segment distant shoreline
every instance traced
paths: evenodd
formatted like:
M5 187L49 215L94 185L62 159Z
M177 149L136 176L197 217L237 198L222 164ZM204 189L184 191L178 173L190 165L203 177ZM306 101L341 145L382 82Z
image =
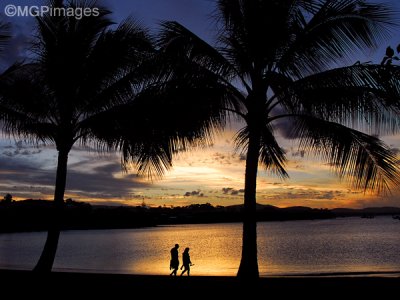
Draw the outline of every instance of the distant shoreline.
M149 228L164 227L186 225L205 225L222 224L237 223L241 224L243 221L218 221L214 222L189 222L177 223L161 224L143 225L128 227L113 227L109 226L99 227L75 227L65 228L61 229L61 232L66 231L78 231L101 230L117 230L140 229ZM277 220L273 220L257 221L257 223L270 222L281 222L304 221L329 220L335 219L346 218L358 218L361 216L342 216L340 217L322 219L324 218L316 219L295 219ZM0 234L17 233L43 232L47 232L47 228L29 228L18 230L4 230L4 228L0 230ZM376 217L390 217L390 215L380 215Z
M98 206L83 202L79 202L68 199L65 204L62 217L62 224L63 230L85 230L108 229L129 229L182 224L202 224L233 223L242 222L242 213L243 205L221 206L214 207L210 204L194 204L183 207L171 207L123 206ZM53 206L53 201L28 199L9 203L0 202L0 233L14 232L46 231L54 219ZM400 208L394 207L384 207L357 209L340 208L336 209L319 209L297 206L298 207L279 208L274 206L257 204L257 222L331 219L343 217L357 216L371 218L381 215L400 216Z

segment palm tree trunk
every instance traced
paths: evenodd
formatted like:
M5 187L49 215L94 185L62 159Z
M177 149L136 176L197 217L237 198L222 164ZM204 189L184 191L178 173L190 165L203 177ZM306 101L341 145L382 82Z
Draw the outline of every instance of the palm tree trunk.
M44 248L42 252L39 260L37 264L33 269L35 272L46 273L51 272L57 250L60 233L62 222L62 215L64 203L64 196L66 184L67 168L68 156L69 150L59 150L58 157L58 162L57 169L55 190L54 199L54 209L49 230L48 229L47 237Z
M257 231L256 208L256 189L260 143L260 139L259 135L256 134L250 135L249 140L247 156L246 160L245 179L244 209L243 214L243 226L242 249L242 256L237 276L242 279L248 281L252 281L258 279L259 275L257 253Z

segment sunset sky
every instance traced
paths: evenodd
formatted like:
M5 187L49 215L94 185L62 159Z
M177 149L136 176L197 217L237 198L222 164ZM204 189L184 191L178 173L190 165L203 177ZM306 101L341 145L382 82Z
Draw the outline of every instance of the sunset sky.
M92 150L75 147L70 156L66 196L79 201L90 201L101 204L125 204L138 205L144 201L151 206L168 205L177 206L208 202L214 205L230 205L243 203L244 173L244 158L242 154L234 152L233 136L241 124L234 124L223 133L215 137L215 146L181 154L175 159L173 168L160 180L151 181L137 176L133 170L125 174L121 169L119 154L99 154ZM290 178L283 181L263 171L261 166L258 181L257 203L283 206L338 207L400 206L400 190L393 190L392 195L380 196L350 189L348 185L332 175L328 165L298 151L296 142L280 138L281 145L286 150L289 161L287 167ZM0 196L10 192L17 199L35 198L51 199L54 189L56 161L57 155L55 148L50 146L33 146L21 141L2 136L0 143ZM157 28L157 23L162 20L177 20L208 41L212 42L212 23L209 17L213 9L213 2L209 0L136 0L134 1L103 1L114 13L114 18L117 22L131 15L137 18L150 27ZM0 17L13 24L13 37L10 47L3 56L0 65L3 68L11 62L26 56L25 46L30 38L30 31L34 23L33 17L4 17L3 10L6 4L25 5L41 4L43 1L32 1L0 0ZM370 54L364 61L371 60L378 64L386 45L396 46L400 39L393 35L382 48ZM400 149L400 136L384 136L384 141L399 153ZM394 6L399 7L396 0L391 0Z

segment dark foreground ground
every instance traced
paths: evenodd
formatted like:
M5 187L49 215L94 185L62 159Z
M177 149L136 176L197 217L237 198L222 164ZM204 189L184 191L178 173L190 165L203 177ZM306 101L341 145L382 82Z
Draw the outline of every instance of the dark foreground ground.
M0 290L6 295L10 295L10 299L26 296L30 299L34 299L38 296L51 296L55 299L78 299L85 297L104 299L168 299L174 298L179 299L225 299L229 297L242 296L246 299L260 298L277 299L288 296L304 299L314 299L349 298L350 295L354 295L356 300L362 298L387 299L400 299L400 277L395 275L391 277L371 276L318 276L272 277L262 278L255 282L241 282L235 277L192 276L186 277L152 276L115 274L103 274L60 272L54 272L45 276L26 271L0 270Z

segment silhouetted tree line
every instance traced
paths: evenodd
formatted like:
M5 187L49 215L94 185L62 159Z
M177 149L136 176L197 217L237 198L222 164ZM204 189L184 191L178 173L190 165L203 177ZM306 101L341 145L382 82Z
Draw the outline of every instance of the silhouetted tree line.
M68 199L62 213L62 230L85 229L135 228L162 225L183 224L219 223L230 222L242 222L242 205L226 206L214 206L209 203L203 204L193 204L188 206L172 207L161 206L157 207L131 206L110 206L92 205L88 203L75 201ZM27 199L29 200L8 202L2 201L0 205L0 232L35 231L47 230L53 220L55 207L53 201ZM318 219L333 218L336 216L328 209L314 209L305 207L280 208L267 205L258 205L257 214L258 221L296 220L309 219Z
M214 206L209 203L174 207L162 206L157 207L137 206L114 206L92 205L88 203L75 201L67 198L62 217L62 230L103 229L115 229L147 227L161 225L186 224L197 224L243 222L243 205L219 206ZM0 232L40 231L47 230L53 219L54 202L46 200L36 200L30 199L22 201L11 201L9 196L0 201ZM300 206L281 208L269 205L257 204L257 222L270 221L328 219L340 217L347 217L362 216L366 214L373 215L395 215L400 214L400 207L375 207L360 209L341 208L331 209L304 207Z
M128 228L131 228L155 225L151 217L149 219L147 210L140 207L93 206L88 203L67 200L60 217L63 230L84 229ZM3 200L0 204L0 232L35 231L47 230L52 223L55 216L54 211L56 208L53 201L28 199L23 201L15 201L11 203L5 203Z

